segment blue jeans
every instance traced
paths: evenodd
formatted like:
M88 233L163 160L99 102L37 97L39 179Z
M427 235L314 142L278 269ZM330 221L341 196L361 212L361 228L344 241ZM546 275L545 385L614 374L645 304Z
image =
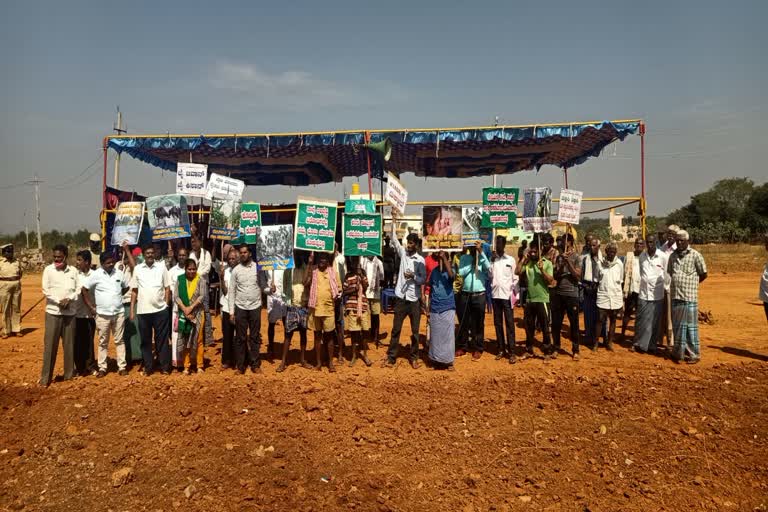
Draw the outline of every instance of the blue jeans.
M169 316L167 310L146 314L137 314L139 332L141 337L141 349L145 372L151 374L154 368L152 344L152 337L154 331L154 341L158 356L158 361L161 371L166 372L170 372L171 368L171 358L169 342L170 334L170 325Z

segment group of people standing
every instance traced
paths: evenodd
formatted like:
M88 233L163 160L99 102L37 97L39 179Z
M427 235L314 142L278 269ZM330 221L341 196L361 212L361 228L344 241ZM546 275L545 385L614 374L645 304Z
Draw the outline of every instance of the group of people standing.
M68 265L68 248L62 245L53 248L53 263L44 269L41 287L46 300L44 350L40 385L50 385L60 339L64 350L64 380L91 373L101 378L108 373L107 351L110 335L116 346L118 374L126 376L131 353L140 356L143 374L149 375L156 369L167 375L176 367L185 373L204 371L204 347L213 343L209 286L211 274L217 274L221 289L222 332L221 367L261 373L261 309L267 305L267 358L281 357L277 372L284 372L294 331L299 333L301 367L320 369L325 362L332 373L343 360L344 333L348 331L352 340L350 366L361 360L369 367L368 342L379 344L382 285L386 282L384 263L376 256L345 258L342 254L294 252L294 269L259 271L249 246L223 247L223 263L218 266L195 235L190 250L180 247L163 261L154 246L132 251L124 244L120 260L108 252L97 254L99 265L93 261L94 251L78 251L75 266ZM572 359L578 360L581 345L597 351L600 337L606 350L613 350L618 319L622 317L621 335L624 339L631 314L636 314L632 351L657 354L665 335L672 360L694 364L700 360L698 329L698 287L708 274L703 256L690 246L689 233L671 225L662 243L652 234L635 242L633 250L620 260L615 242L602 247L595 235L586 235L583 250L577 250L570 232L556 239L549 234L539 234L515 256L508 254L504 236L495 237L493 249L479 242L461 254L441 252L420 255L418 234L409 234L402 244L394 234L388 239L399 264L392 279L395 297L392 332L383 367L394 367L400 351L400 337L406 317L410 324L409 365L419 369L421 315L428 312L426 345L429 365L453 371L455 358L470 354L474 362L485 352L485 308L492 309L497 346L496 357L513 363L533 356L537 333L541 333L543 358L555 358L561 353L561 330L567 317ZM11 247L3 245L0 266L4 336L20 333L16 288L20 289L21 272ZM516 350L514 309L522 306L526 340L524 350ZM282 354L275 354L275 326L281 321L285 335ZM306 354L308 330L314 331L315 351L314 364L310 364ZM768 265L761 281L761 295L768 316ZM93 335L98 334L98 352L94 358ZM580 328L580 312L584 319L583 337Z

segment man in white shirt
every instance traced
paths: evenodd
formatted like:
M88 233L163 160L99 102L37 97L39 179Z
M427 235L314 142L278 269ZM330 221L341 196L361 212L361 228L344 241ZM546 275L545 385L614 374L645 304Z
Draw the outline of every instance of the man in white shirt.
M663 310L660 320L660 337L659 342L661 342L666 332L667 340L667 345L670 349L674 344L674 333L672 327L672 322L671 299L669 295L669 289L667 289L664 299ZM676 238L677 234L680 229L678 226L673 224L668 227L665 235L666 239L659 249L663 253L667 254L667 258L677 250Z
M621 262L617 257L618 246L614 241L606 245L606 256L599 266L599 282L597 292L597 306L599 310L599 320L595 335L595 344L593 350L597 348L597 340L603 324L609 319L609 324L604 341L607 350L613 351L613 341L618 313L623 309L623 292L622 285L624 277L624 268Z
M185 266L190 252L184 247L180 247L176 252L175 262L178 262L168 270L169 279L171 284L171 288L172 296L177 296L178 278L185 273ZM173 367L183 367L183 348L178 346L178 332L171 329L171 358ZM173 301L169 309L171 326L177 325L179 314L178 307Z
M209 251L202 247L202 240L195 235L191 237L192 250L188 256L197 263L198 269L197 274L205 278L206 288L204 293L209 294L208 285L210 282L210 274L212 267L212 258ZM213 343L213 325L211 320L210 307L204 305L204 328L205 346L211 346Z
M669 277L667 272L668 260L668 255L657 248L655 235L650 234L646 236L646 251L639 256L640 280L635 335L632 350L641 353L647 352L655 354L660 336L660 318L663 312L665 292L668 288Z
M75 314L76 320L75 331L74 354L75 374L82 376L92 374L96 375L93 346L93 342L95 331L95 323L93 316L84 299L83 295L88 295L91 291L81 292L86 281L92 273L91 251L83 250L76 253L76 267L78 271L78 277L77 288L79 292L75 304Z
M375 256L371 255L361 259L361 266L366 275L369 284L366 291L371 319L370 339L375 343L377 349L379 345L380 315L381 313L381 285L384 278L384 269L382 260Z
M263 276L262 279L265 283L264 293L267 297L268 335L268 340L267 357L271 363L274 359L274 343L276 322L281 321L285 332L285 318L287 310L286 301L286 288L291 284L283 282L287 276L290 278L290 274L281 269L275 269L262 271Z
M381 366L394 368L400 345L399 339L404 319L408 316L411 326L411 340L410 363L414 369L420 368L419 357L419 332L421 312L420 300L422 287L426 280L426 269L424 259L417 251L419 241L418 234L410 233L406 238L406 247L404 248L398 240L395 231L395 222L391 222L391 244L401 259L395 290L395 294L397 298L394 309L394 316L390 342L386 359Z
M223 272L221 283L221 293L220 304L222 315L221 321L222 333L221 364L223 369L233 368L235 359L234 346L235 327L230 320L228 294L232 271L239 263L239 256L236 249L226 245L225 250L225 256L227 265Z
M493 314L498 350L496 361L507 357L511 363L515 363L515 335L513 311L513 298L516 292L518 277L515 272L516 266L515 258L506 253L506 238L500 235L495 238L495 250L490 270L493 307ZM505 336L504 327L506 327L506 338Z
M157 262L155 258L155 250L153 246L146 246L143 251L144 262L135 266L130 286L132 290L131 305L131 320L138 317L138 324L141 337L141 347L144 367L143 372L145 376L151 375L154 369L153 364L152 335L154 335L155 348L158 354L158 362L163 376L171 373L171 362L169 342L170 336L170 321L168 313L168 306L171 300L171 282L164 262Z
M129 289L129 282L125 275L122 271L115 269L115 259L110 253L104 252L100 256L100 268L92 272L82 285L82 297L86 306L95 318L95 323L99 341L98 348L98 370L97 377L101 378L107 375L107 359L110 330L112 333L116 351L119 376L128 376L125 344L123 336L124 332L125 318L122 300L124 292Z
M53 263L45 268L42 277L42 292L46 299L44 345L43 364L39 384L44 387L49 386L53 378L53 373L57 355L59 342L61 338L64 355L64 380L71 380L74 376L75 302L78 296L77 279L77 270L67 265L68 248L63 245L58 245L53 248Z
M622 340L626 340L626 332L631 315L636 312L637 308L640 283L640 278L639 259L645 248L645 241L641 238L637 238L634 243L634 248L633 252L628 252L625 257L624 268L624 282L623 286L624 300L624 309L622 317L622 328L621 332Z
M257 269L257 264L253 261L250 249L247 245L241 245L238 249L241 263L232 270L229 286L227 292L230 322L235 324L236 328L235 347L235 363L238 373L244 374L246 361L250 364L252 373L261 373L261 363L260 356L261 336L260 332L263 284L261 276Z

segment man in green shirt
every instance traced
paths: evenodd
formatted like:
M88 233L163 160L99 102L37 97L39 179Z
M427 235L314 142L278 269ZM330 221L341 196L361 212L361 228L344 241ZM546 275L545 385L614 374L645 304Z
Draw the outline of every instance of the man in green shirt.
M521 359L525 359L533 356L533 346L537 323L543 334L543 350L545 358L549 358L552 351L549 329L549 311L550 295L549 288L555 286L556 282L553 276L553 263L545 257L539 257L538 242L535 238L529 247L528 253L523 258L520 265L516 270L516 274L525 275L528 285L527 301L525 305L524 314L526 329L526 352Z

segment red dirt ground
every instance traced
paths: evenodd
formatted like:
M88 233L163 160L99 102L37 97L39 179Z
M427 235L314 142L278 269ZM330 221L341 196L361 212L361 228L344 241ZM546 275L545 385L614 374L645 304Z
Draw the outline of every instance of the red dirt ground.
M0 407L0 508L10 510L303 510L461 510L586 510L595 511L764 510L768 509L768 325L756 296L756 273L712 275L702 286L700 309L711 310L716 323L701 326L703 363L696 366L678 366L665 359L633 354L621 347L614 353L584 351L578 364L563 356L555 361L531 360L511 366L487 353L476 363L461 357L455 373L410 368L402 358L395 370L345 366L337 374L317 373L292 365L283 375L274 373L275 365L265 363L264 374L240 376L219 370L218 355L211 349L206 355L213 363L204 375L142 378L134 368L128 377L83 378L42 389L35 385L40 369L43 310L38 304L23 320L26 336L0 341ZM24 280L24 312L40 299L39 275ZM493 338L491 316L486 317L486 336ZM383 332L389 330L392 316L384 316ZM516 339L524 340L519 324Z

